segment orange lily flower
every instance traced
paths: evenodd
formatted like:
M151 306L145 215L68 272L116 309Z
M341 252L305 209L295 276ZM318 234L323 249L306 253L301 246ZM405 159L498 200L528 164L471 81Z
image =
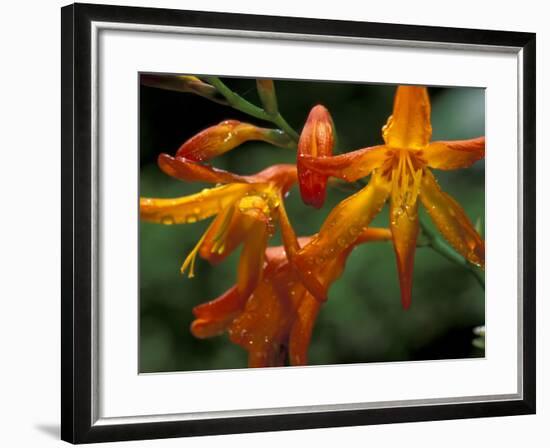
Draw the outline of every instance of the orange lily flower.
M191 325L192 334L198 338L208 338L227 331L232 342L239 345L248 351L248 367L263 367L284 366L287 358L290 365L307 365L307 353L315 321L322 303L313 297L301 282L292 264L288 261L284 246L266 248L263 271L263 281L259 283L250 295L240 293L237 285L232 287L218 298L194 308L193 312L196 318ZM321 266L317 266L315 272L329 286L342 274L348 255L357 244L370 241L384 241L392 238L389 229L369 228L359 235L354 244ZM300 238L298 244L307 247L311 238Z
M403 308L410 307L412 287L414 258L419 227L418 211L418 198L443 237L468 261L483 268L485 256L485 245L461 206L451 197L441 190L430 168L448 170L468 167L485 156L485 137L460 141L443 141L431 142L430 102L426 87L399 86L396 92L393 111L382 131L384 144L330 157L300 156L302 164L322 175L333 176L352 182L365 176L371 175L368 185L339 204L330 214L313 242L300 251L295 260L309 289L322 300L326 297L326 286L307 273L314 262L336 256L350 246L378 213L388 198L390 199L390 215L392 238L397 261Z
M189 277L193 277L196 254L214 264L224 259L242 243L243 247L238 267L237 280L238 294L249 295L261 279L264 254L268 240L275 230L275 223L279 223L284 241L288 248L296 246L296 237L287 217L283 201L284 196L297 180L296 168L292 165L274 165L252 176L242 176L191 161L181 157L172 157L166 154L160 154L158 164L165 173L184 181L201 181L222 185L205 189L198 193L178 198L165 199L153 198L140 198L140 217L145 221L168 225L173 224L192 223L216 216L204 234L184 262L181 268L182 273L189 269Z

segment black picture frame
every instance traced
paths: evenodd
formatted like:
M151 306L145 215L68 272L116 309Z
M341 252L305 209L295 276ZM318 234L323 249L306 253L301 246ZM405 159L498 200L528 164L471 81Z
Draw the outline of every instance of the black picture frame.
M281 17L82 4L74 4L62 8L62 67L62 280L61 337L62 341L61 380L61 438L68 442L79 443L299 429L497 416L535 413L536 360L535 319L536 284L535 163L535 72L536 35L532 33L481 30ZM521 344L523 356L523 396L519 399L499 401L316 412L178 421L164 421L96 426L92 420L92 332L94 323L92 317L92 217L91 102L91 24L95 21L134 23L319 35L446 43L450 45L471 44L493 47L504 46L517 48L522 54L523 103L521 112L523 136L522 184L520 188L523 221L521 278L523 289L522 315L523 333Z

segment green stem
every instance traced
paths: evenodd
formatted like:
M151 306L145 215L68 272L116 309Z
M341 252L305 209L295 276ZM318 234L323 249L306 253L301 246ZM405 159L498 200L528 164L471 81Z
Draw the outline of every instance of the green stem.
M242 112L262 120L268 121L273 123L286 133L296 142L298 141L299 137L298 133L287 123L280 113L276 115L270 115L263 109L251 103L233 91L222 82L218 77L210 76L205 76L204 78L208 83L216 88L220 94L224 96L230 106Z
M467 269L476 279L483 289L485 289L485 277L483 272L478 268L456 252L420 218L420 226L428 242L428 246L452 262Z

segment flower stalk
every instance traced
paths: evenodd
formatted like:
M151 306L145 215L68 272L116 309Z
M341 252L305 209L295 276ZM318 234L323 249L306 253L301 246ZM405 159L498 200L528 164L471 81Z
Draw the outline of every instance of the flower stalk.
M230 106L242 112L259 119L271 122L277 126L292 138L293 141L298 142L299 136L297 132L290 126L278 111L276 115L271 115L263 109L251 103L236 93L223 83L220 78L213 76L205 76L204 78L210 85L214 86L217 90L227 101Z

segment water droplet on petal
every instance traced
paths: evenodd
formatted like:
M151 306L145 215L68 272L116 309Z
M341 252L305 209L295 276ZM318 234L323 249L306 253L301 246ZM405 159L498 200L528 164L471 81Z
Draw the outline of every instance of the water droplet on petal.
M166 215L161 218L161 223L165 225L173 225L175 222L174 217L170 215Z

